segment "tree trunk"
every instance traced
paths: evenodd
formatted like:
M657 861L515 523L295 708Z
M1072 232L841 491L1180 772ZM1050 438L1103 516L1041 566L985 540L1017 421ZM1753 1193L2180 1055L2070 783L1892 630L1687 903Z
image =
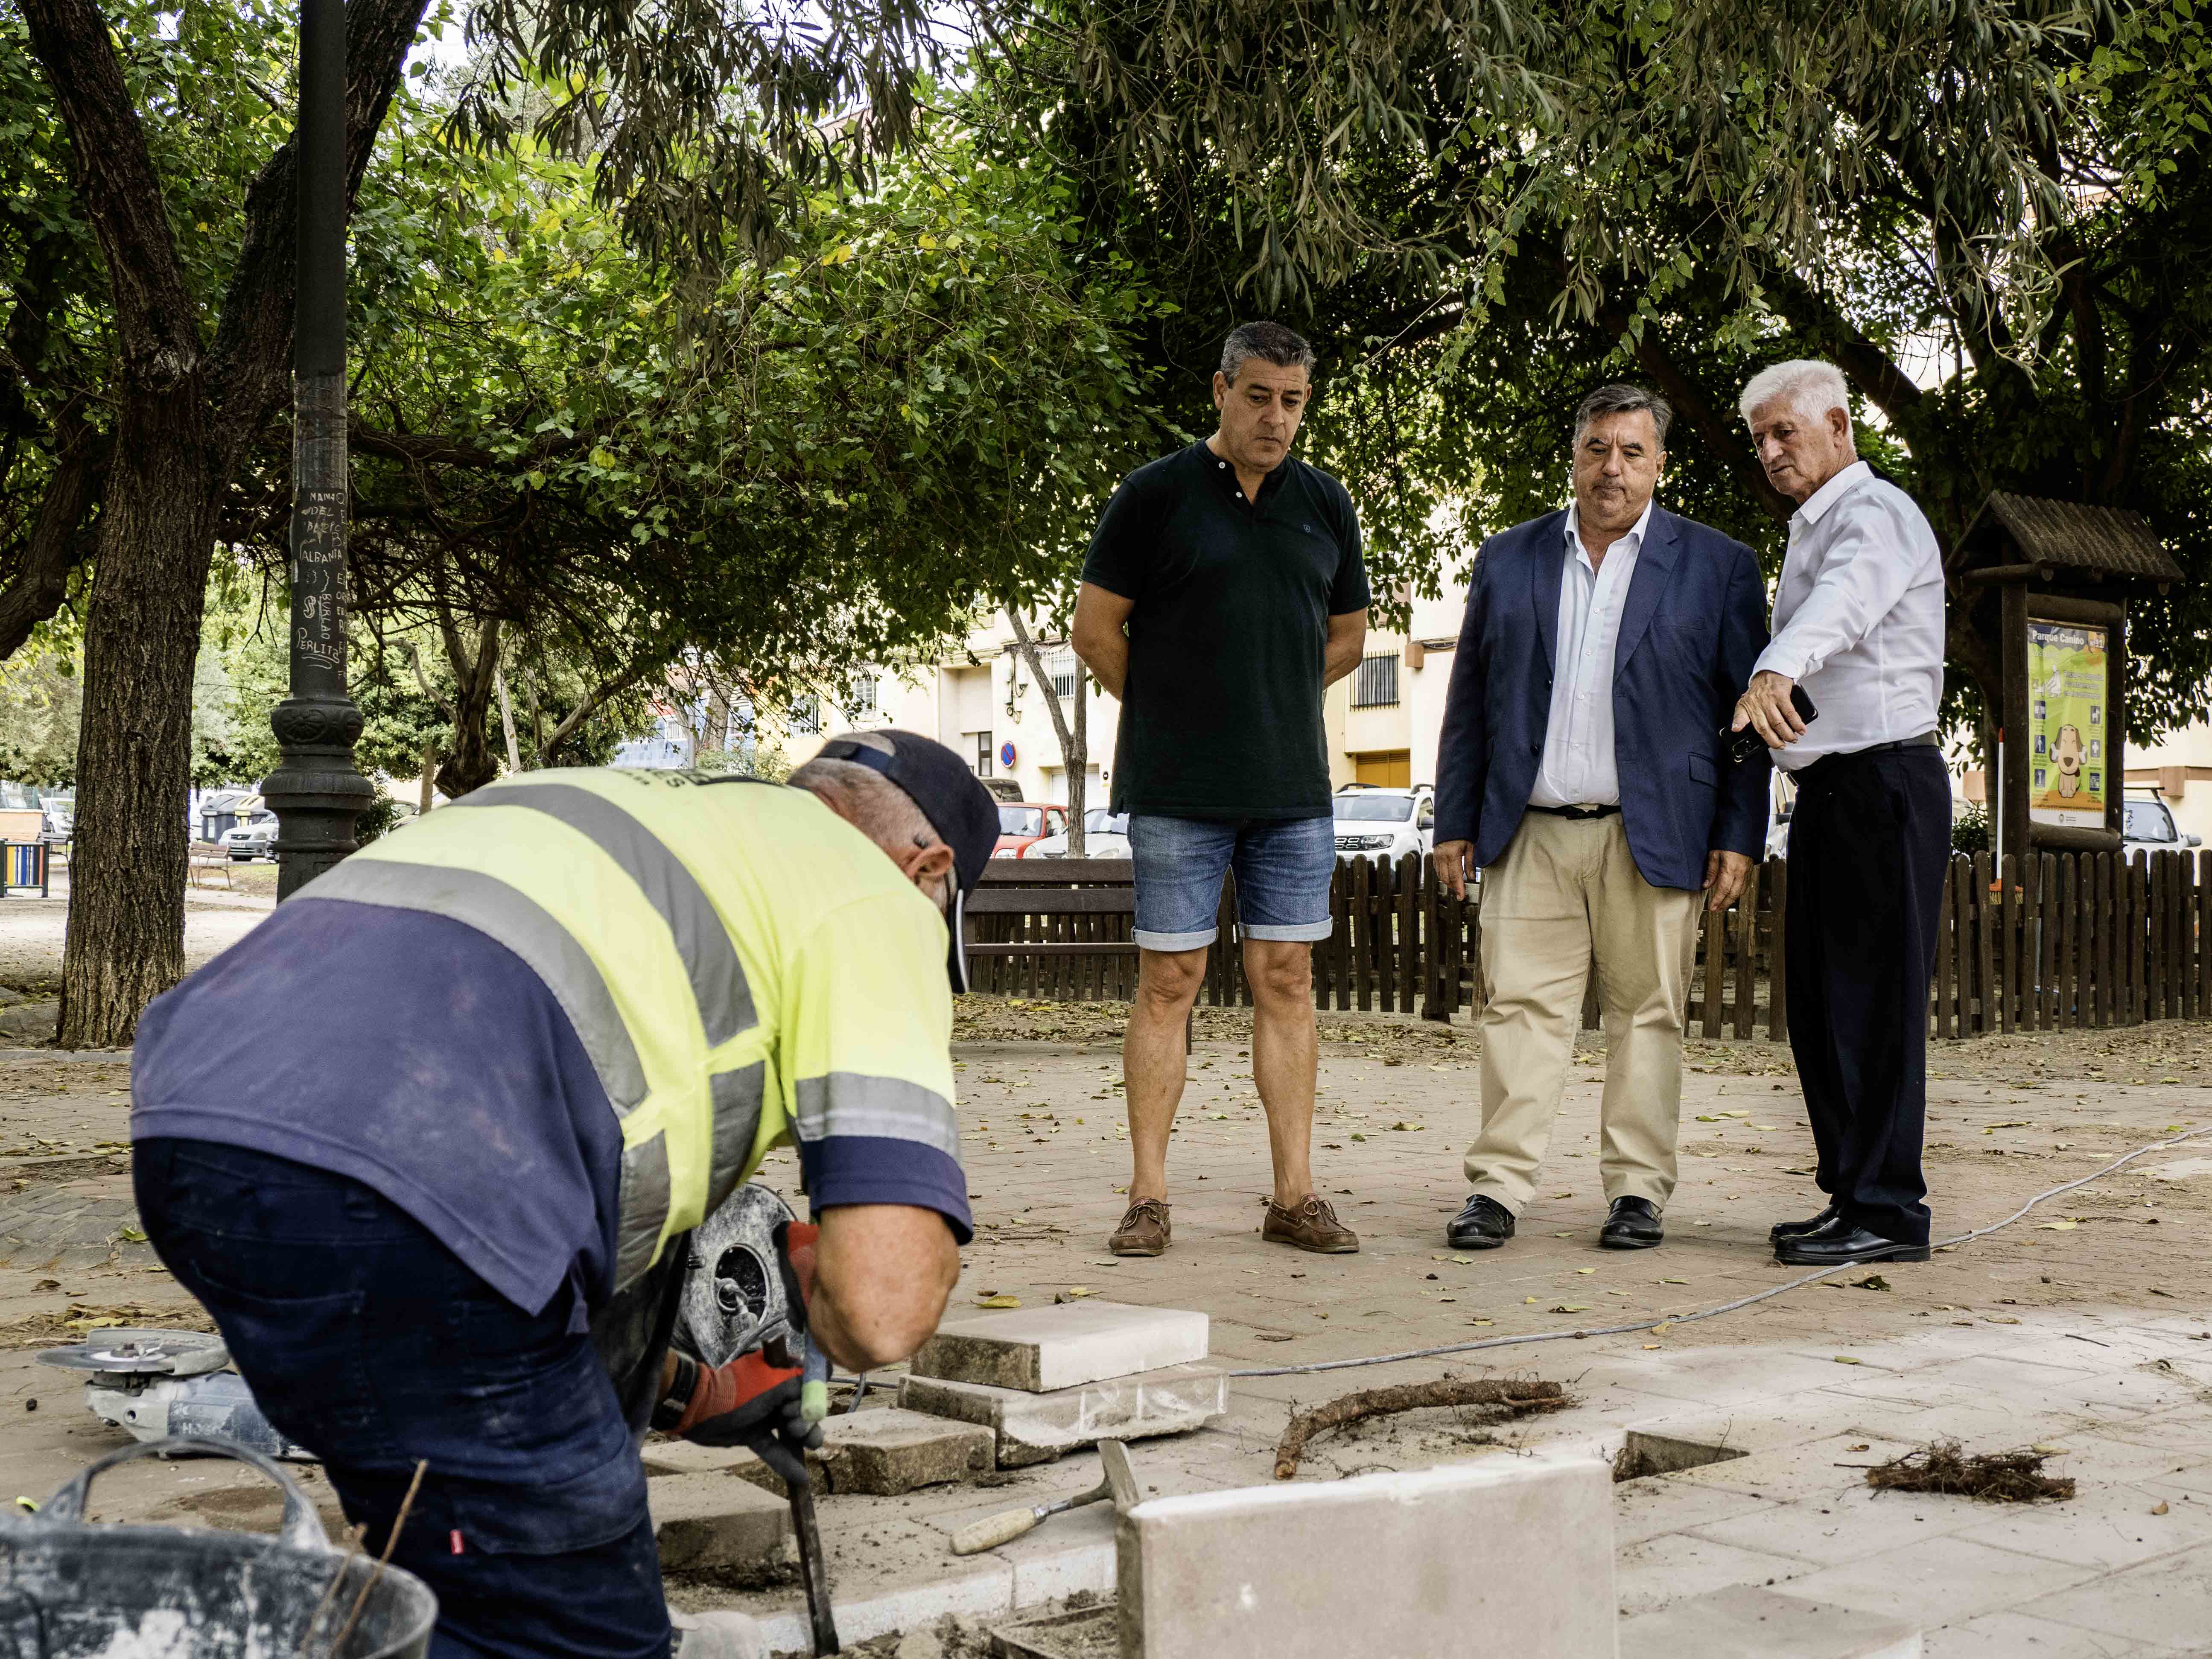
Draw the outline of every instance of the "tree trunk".
M519 774L522 768L520 756L516 726L507 686L502 666L495 667L495 681L507 763L510 772Z
M1017 651L1041 691L1058 740L1068 780L1067 789L1070 814L1069 854L1079 856L1084 848L1081 833L1086 744L1071 727L1036 645L1017 610L1009 605L1006 611L1014 634ZM1084 678L1079 664L1077 680L1077 721L1087 735L1087 724L1083 714Z
M78 795L58 1042L68 1049L127 1046L143 1006L182 976L191 688L215 533L215 498L200 375L192 372L167 386L135 388L121 409L87 624L82 719L77 762Z
M1088 671L1078 657L1074 674L1074 701L1072 736L1068 756L1070 817L1069 853L1072 857L1086 856L1085 816L1087 807L1088 731L1087 727Z

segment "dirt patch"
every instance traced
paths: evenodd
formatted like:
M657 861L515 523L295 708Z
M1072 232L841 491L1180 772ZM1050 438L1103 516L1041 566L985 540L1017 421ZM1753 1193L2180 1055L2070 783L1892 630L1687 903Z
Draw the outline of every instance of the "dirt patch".
M1965 1496L1988 1502L2020 1503L2066 1500L2075 1495L2075 1482L2072 1478L2046 1476L2040 1473L2047 1455L2030 1449L1967 1455L1957 1441L1929 1445L1868 1470L1868 1485L1880 1490Z
M1431 1408L1475 1408L1477 1424L1486 1425L1570 1407L1577 1401L1558 1383L1533 1379L1448 1379L1437 1382L1401 1385L1351 1394L1316 1409L1294 1415L1279 1442L1273 1471L1276 1480L1292 1479L1310 1439L1316 1434L1381 1416Z

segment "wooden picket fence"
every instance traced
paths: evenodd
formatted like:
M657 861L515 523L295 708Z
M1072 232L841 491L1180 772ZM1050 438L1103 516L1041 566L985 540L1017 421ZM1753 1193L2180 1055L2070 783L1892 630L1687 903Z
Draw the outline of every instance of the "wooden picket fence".
M1930 1034L1941 1037L2131 1025L2151 1020L2212 1018L2212 854L2185 852L2125 858L2117 854L2039 854L1994 865L1987 854L1954 859L1946 878L1930 1002ZM1448 1017L1481 1006L1480 892L1454 900L1425 860L1409 854L1395 864L1340 859L1331 884L1332 934L1313 953L1317 1007ZM1773 859L1755 868L1744 894L1723 913L1704 914L1686 1009L1690 1033L1710 1038L1785 1040L1786 862ZM1133 992L1137 963L1127 950L1132 917L1108 908L1089 915L993 915L978 931L984 939L1057 944L1058 953L976 962L976 990L1052 1000L1127 1000ZM1213 1006L1250 1005L1236 939L1233 878L1224 886L1200 1000ZM1066 946L1120 944L1122 953L1091 955ZM1584 1025L1597 1024L1594 990L1584 1006Z

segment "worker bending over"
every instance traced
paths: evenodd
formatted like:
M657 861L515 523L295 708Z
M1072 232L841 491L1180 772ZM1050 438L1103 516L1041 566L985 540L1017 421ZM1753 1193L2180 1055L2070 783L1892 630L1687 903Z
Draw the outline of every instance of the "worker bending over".
M952 1100L948 979L963 981L957 914L995 844L998 817L987 793L951 750L905 732L839 738L782 787L751 780L606 769L538 771L481 790L368 847L302 890L245 939L150 1006L138 1028L133 1078L136 1195L160 1257L212 1315L258 1402L278 1431L317 1455L370 1550L381 1549L419 1460L428 1467L393 1556L441 1598L432 1655L665 1656L672 1643L638 1445L648 1425L784 1455L799 1433L797 1376L747 1356L716 1370L668 1353L689 1233L780 1143L795 1139L820 1233L794 1226L795 1264L814 1340L848 1369L878 1367L908 1357L935 1329L971 1231Z

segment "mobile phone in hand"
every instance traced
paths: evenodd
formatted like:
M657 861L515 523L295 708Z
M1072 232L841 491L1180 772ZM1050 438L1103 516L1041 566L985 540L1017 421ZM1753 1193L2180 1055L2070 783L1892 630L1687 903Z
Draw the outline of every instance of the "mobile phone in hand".
M1721 736L1731 764L1741 765L1748 762L1759 750L1767 745L1754 726L1747 725L1741 731L1735 732L1723 726ZM1801 684L1793 686L1790 699L1791 704L1800 719L1808 726L1818 717L1818 711Z

